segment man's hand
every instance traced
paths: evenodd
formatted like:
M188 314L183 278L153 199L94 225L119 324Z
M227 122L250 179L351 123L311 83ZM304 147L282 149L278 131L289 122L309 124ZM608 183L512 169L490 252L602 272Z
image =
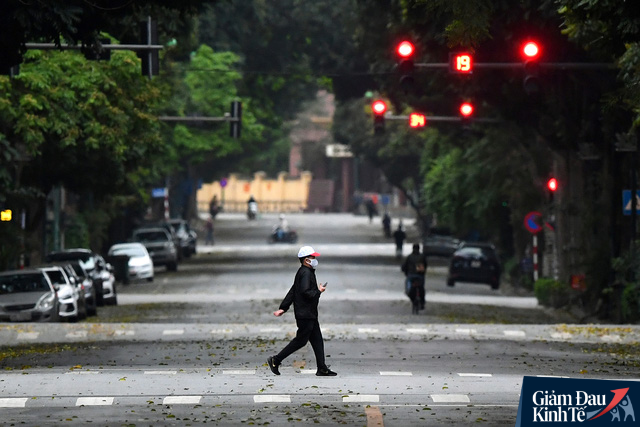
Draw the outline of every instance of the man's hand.
M282 316L285 312L284 310L280 309L274 312L273 313L274 316L278 317Z
M323 284L325 285L319 284L318 285L318 289L322 294L326 289L326 287L327 283Z

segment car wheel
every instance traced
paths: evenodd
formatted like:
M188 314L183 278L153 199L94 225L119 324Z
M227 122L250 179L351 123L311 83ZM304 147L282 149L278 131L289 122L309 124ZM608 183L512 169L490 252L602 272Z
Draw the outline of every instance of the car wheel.
M154 281L154 277L152 276L146 279L148 282L152 282Z
M494 282L490 284L492 289L495 290L499 289L500 285L500 283L501 282L497 281L495 282Z
M170 271L177 271L177 262L173 262L167 265L167 269Z
M447 279L447 286L450 287L454 287L455 285L455 281L452 279Z

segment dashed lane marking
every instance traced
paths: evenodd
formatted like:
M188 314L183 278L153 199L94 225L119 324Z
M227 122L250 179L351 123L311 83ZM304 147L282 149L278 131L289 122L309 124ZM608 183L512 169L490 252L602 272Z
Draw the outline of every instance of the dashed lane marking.
M203 396L168 396L163 399L163 405L176 404L199 404Z
M396 371L380 371L380 375L383 376L411 376L413 375L412 372Z
M246 369L248 370L223 370L222 374L229 375L254 375L256 374L256 370L252 370Z
M0 398L0 407L5 408L24 408L28 399L29 398Z
M470 399L469 399L468 395L460 394L434 394L430 396L434 403L470 403Z
M133 330L117 330L113 333L117 336L133 336L135 335L135 331Z
M291 403L290 395L254 395L253 397L254 403Z
M19 332L17 335L17 339L20 340L34 340L38 338L40 334L39 332Z
M177 371L144 371L144 374L147 375L177 375Z
M611 334L613 335L605 335L601 336L601 340L605 342L620 342L621 340L621 336L616 334Z
M358 403L375 403L379 402L379 395L345 395L347 396L343 396L343 402L345 403L349 402Z
M358 332L361 333L379 333L379 329L375 328L358 328Z
M300 372L301 374L312 375L312 374L316 374L317 370L309 369L301 369Z
M114 397L82 397L77 399L75 406L106 406L113 405Z
M503 333L505 336L514 337L525 337L526 335L527 334L523 331L515 330L507 330L503 331Z
M408 328L405 330L409 333L420 334L428 334L429 332L429 330L425 328Z
M167 330L163 330L163 335L181 335L185 333L184 329L165 329Z
M464 334L469 335L478 333L476 329L468 329L462 328L458 328L454 331L459 334Z
M492 374L478 373L458 373L458 376L465 377L492 377Z
M261 328L260 331L260 332L264 333L271 332L281 332L282 330L282 328L278 327L269 327L265 328Z
M551 337L555 339L562 339L564 340L572 338L572 334L567 332L554 332L556 333L551 333Z
M96 375L101 373L98 371L71 371L69 372L65 372L65 375Z
M230 334L234 331L230 329L214 329L209 333L214 334Z

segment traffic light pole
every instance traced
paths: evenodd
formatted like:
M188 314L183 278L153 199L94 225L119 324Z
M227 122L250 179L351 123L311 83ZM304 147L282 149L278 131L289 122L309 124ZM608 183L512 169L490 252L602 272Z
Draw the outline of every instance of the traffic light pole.
M540 68L567 70L581 70L593 70L616 69L615 64L611 63L548 63L540 62L538 64ZM498 69L513 69L524 68L524 62L509 62L501 63L498 62L494 63L474 63L473 68ZM450 68L450 64L448 62L442 63L423 63L414 63L415 68L431 68L435 69L442 68Z
M427 116L426 114L425 118L427 122L461 122L469 120L474 122L489 123L498 123L503 121L498 119L484 118L475 118L469 119L457 116ZM384 115L385 120L409 120L410 116L406 115Z

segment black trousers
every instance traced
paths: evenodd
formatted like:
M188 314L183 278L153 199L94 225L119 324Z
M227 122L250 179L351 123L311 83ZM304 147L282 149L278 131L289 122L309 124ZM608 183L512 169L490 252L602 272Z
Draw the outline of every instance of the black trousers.
M274 357L275 361L279 364L291 354L305 346L309 341L315 354L317 368L321 369L326 367L325 360L324 346L323 339L319 323L317 319L296 319L298 329L295 337L279 354Z

